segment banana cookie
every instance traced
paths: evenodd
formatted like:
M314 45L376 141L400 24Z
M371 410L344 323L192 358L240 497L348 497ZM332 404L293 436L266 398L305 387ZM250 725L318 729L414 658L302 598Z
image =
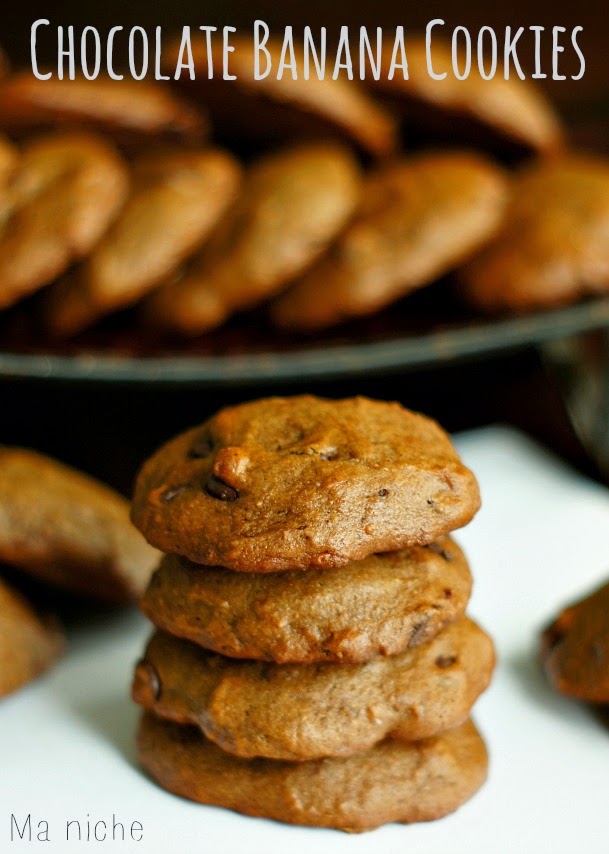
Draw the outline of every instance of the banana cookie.
M299 279L271 308L272 319L281 328L311 331L328 327L354 317L370 314L415 290L429 284L467 259L493 236L500 224L507 195L507 181L501 169L481 155L467 152L425 153L396 163L372 175L365 189L362 204L353 221L322 260Z
M354 756L297 763L264 759L246 760L230 755L205 738L198 729L165 722L146 712L140 726L138 744L140 760L152 777L169 791L198 802L229 808L248 815L265 817L294 824L334 828L354 832L369 830L388 822L409 823L436 819L452 812L473 796L486 778L488 761L485 744L470 720L456 729L424 741L409 743L390 739Z
M368 82L372 90L387 97L391 107L403 116L408 132L416 128L437 137L452 141L459 139L511 155L552 152L563 146L564 138L559 118L548 100L538 88L512 74L508 80L499 72L490 79L483 78L476 63L472 62L469 74L462 80L450 72L453 65L452 46L448 41L435 37L429 60L425 39L414 36L407 43L408 80L399 68L390 76L391 54L383 54L381 72L377 80L370 76ZM430 73L430 61L437 74L447 73L443 79L434 79Z
M370 748L387 737L414 742L459 726L468 718L474 702L489 683L494 664L493 647L489 637L472 621L464 617L446 628L431 641L398 655L376 658L365 664L280 665L257 662L239 662L209 653L191 643L158 632L152 637L142 661L137 665L133 687L133 699L156 715L174 722L199 726L205 736L229 753L246 758L259 757L300 761L332 756L348 756Z
M351 143L373 156L386 156L395 151L398 142L395 123L390 112L373 100L357 82L328 75L320 80L313 70L308 80L302 74L295 80L289 70L279 79L273 73L259 80L254 79L255 55L253 39L237 35L231 41L233 48L227 61L234 80L224 80L224 60L220 52L214 50L208 58L205 41L201 39L191 50L195 67L206 70L193 81L184 72L179 82L185 92L196 97L210 110L214 126L223 137L242 145L244 140L260 144L334 138ZM167 73L174 75L181 45L177 41L164 52ZM281 59L282 43L271 36L265 45L275 68ZM296 43L293 49L302 66L302 45ZM207 79L208 62L213 70L213 79Z
M163 551L180 554L194 562L248 572L337 567L378 552L431 543L440 536L468 523L480 506L479 490L473 474L463 465L447 434L433 421L396 404L357 398L335 401L303 396L290 398L271 398L224 409L200 427L193 428L167 443L148 460L137 478L132 518L149 542Z
M210 244L186 269L182 277L157 291L146 306L145 315L149 322L189 336L201 334L218 326L236 311L255 305L274 294L317 260L349 219L359 199L361 181L356 161L346 148L328 143L297 147L268 156L251 167L238 200L224 220Z
M139 81L128 79L117 81L101 76L91 80L80 77L73 79L52 77L46 80L38 80L29 71L15 73L0 82L0 125L14 130L41 127L84 127L106 132L122 141L166 137L200 141L206 130L206 123L201 110L184 103L167 87L151 81Z
M42 580L82 594L118 602L135 600L142 593L158 558L158 554L129 523L129 503L108 487L55 461L29 450L0 446L0 562L16 567Z
M580 601L566 608L544 631L541 638L541 658L547 675L554 688L563 694L589 702L605 704L609 703L609 582Z
M58 623L52 619L38 615L23 596L0 579L0 698L16 690L37 677L50 668L63 651L64 645L63 633Z
M337 569L296 570L273 573L237 573L215 567L202 568L174 555L165 556L139 604L144 613L158 628L229 657L290 663L339 662L365 662L377 655L392 655L433 638L443 627L462 616L472 589L471 573L461 549L448 537L440 537L434 544L371 556Z
M501 227L496 236L460 273L464 296L476 307L485 311L524 311L567 304L583 296L609 292L609 162L600 158L578 155L569 155L532 165L515 178L509 203Z
M91 134L79 133L58 133L46 135L28 142L22 150L7 187L9 201L0 230L0 308L6 307L51 281L60 274L74 261L86 254L99 239L117 213L127 194L128 178L126 167L111 143Z
M138 158L133 167L131 192L118 218L81 267L52 290L46 307L47 325L55 335L73 335L105 315L136 302L170 276L189 255L202 244L236 195L240 182L241 168L229 153L212 149L163 151Z

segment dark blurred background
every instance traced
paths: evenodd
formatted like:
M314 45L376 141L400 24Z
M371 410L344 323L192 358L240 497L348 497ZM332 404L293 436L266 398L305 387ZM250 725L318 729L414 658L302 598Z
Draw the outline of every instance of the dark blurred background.
M137 465L160 442L186 426L196 423L224 404L275 392L310 391L336 397L359 393L394 399L438 417L450 430L461 430L501 420L524 428L589 473L596 471L579 445L566 413L555 378L547 374L539 350L531 348L476 363L443 366L434 370L390 376L363 376L348 380L293 386L153 387L65 384L54 381L0 381L0 441L32 446L86 469L128 492ZM311 0L278 4L275 0L205 2L182 0L152 4L147 0L110 0L86 4L79 0L24 0L3 5L1 42L14 62L29 65L30 24L41 16L53 24L103 27L143 25L151 32L159 24L169 33L185 24L248 27L259 17L276 30L290 23L297 29L305 25L330 27L330 37L342 24L393 27L401 23L409 30L421 29L433 17L445 18L448 30L460 23L473 31L486 24L499 30L506 26L583 26L580 43L587 60L586 74L581 81L541 81L575 127L577 137L585 142L589 134L602 147L606 137L606 96L609 80L607 57L609 26L605 4L522 0L503 5L473 0L457 3L431 1L406 4L392 0L333 2ZM46 33L41 39L41 51L52 59L53 38ZM523 66L532 65L531 40L521 54ZM567 62L563 73L570 74Z

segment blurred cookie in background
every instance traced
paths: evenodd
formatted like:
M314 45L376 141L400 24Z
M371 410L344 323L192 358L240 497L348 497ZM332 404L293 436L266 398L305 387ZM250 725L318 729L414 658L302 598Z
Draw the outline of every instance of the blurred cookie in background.
M51 667L60 656L64 648L64 636L59 623L53 618L39 614L20 593L0 578L0 698L18 689L39 676Z
M431 283L467 259L495 233L501 221L508 190L507 178L502 169L482 155L471 152L445 151L422 153L381 168L368 178L361 205L349 226L318 264L306 273L271 306L271 318L282 329L313 331L329 327L351 318L373 313L413 291Z
M0 446L0 562L25 572L37 579L86 596L115 603L135 601L143 592L158 560L158 554L129 523L129 502L108 487L81 473L30 450Z
M521 312L569 304L587 295L609 293L609 161L591 156L572 154L535 163L515 176L502 224L495 237L460 273L461 293L476 308L486 312Z
M188 256L203 243L235 197L241 181L241 167L231 155L218 149L172 149L139 156L133 163L130 193L117 219L81 266L52 289L45 307L46 325L54 335L65 336L78 333L104 316L136 302L171 276Z
M268 146L291 141L335 139L350 143L360 150L374 157L383 157L394 153L398 146L396 127L390 112L370 97L359 83L342 78L334 79L329 75L320 80L312 70L309 80L300 75L295 80L287 70L280 80L274 73L260 80L254 79L254 42L250 37L236 36L231 40L234 48L229 57L230 71L238 79L224 80L222 51L212 51L209 57L203 37L193 47L193 60L200 73L193 82L185 72L179 79L180 88L208 108L219 138L242 147L244 143ZM165 72L174 75L181 42L177 40L164 51ZM282 42L272 37L265 44L274 66L280 62L282 55ZM213 79L207 79L208 62L212 65ZM297 44L294 52L300 59L303 47Z
M144 306L144 318L152 325L188 336L197 336L220 325L235 312L256 305L286 287L295 277L314 263L338 235L352 214L360 198L361 180L358 164L348 149L337 144L320 143L290 148L269 155L254 163L247 171L241 193L208 245L186 267L182 276L158 290Z

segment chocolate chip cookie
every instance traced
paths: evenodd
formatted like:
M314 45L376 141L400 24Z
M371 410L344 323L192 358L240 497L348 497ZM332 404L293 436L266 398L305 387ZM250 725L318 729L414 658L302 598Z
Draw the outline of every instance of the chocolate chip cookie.
M338 567L375 553L426 544L470 521L480 505L476 478L461 462L447 435L435 422L395 404L359 398L332 401L306 395L292 398L269 398L224 409L207 422L180 435L161 448L146 463L137 478L132 518L149 542L164 551L183 555L194 562L249 572Z
M64 645L63 633L58 623L52 619L37 614L23 596L13 589L0 578L0 698L16 690L37 677L50 668L63 651Z
M430 283L466 260L492 236L499 225L507 195L506 177L500 169L481 155L464 152L438 152L419 155L396 163L379 171L369 179L360 210L350 225L322 260L299 279L270 309L274 323L283 328L311 331L328 327L350 318L373 313L409 293Z
M33 576L76 592L110 601L130 601L141 595L159 556L130 524L128 502L108 487L55 461L29 450L0 446L0 562L22 569Z
M564 138L559 118L547 99L539 89L513 74L506 80L501 72L488 79L483 79L475 60L466 79L458 79L452 72L452 46L448 41L434 37L431 50L432 71L447 75L439 81L433 78L428 67L425 38L409 37L407 41L408 79L404 79L403 69L396 69L390 80L391 54L386 52L383 56L378 81L370 75L367 81L372 90L387 97L391 107L403 116L406 134L418 129L428 135L450 141L463 140L478 147L484 146L511 156L534 153L550 153L563 146Z
M198 335L220 325L234 312L256 304L274 294L315 261L340 231L352 213L359 198L360 180L357 164L348 150L337 145L319 144L289 149L263 159L249 169L239 200L228 214L211 244L186 270L183 277L156 292L147 304L146 317L152 323L186 335Z
M494 239L461 273L463 295L476 307L485 311L524 311L570 303L585 295L609 292L609 161L582 155L569 155L538 163L525 170L516 178L502 226Z
M387 740L367 751L345 758L332 758L296 763L266 759L246 760L231 756L206 739L198 729L164 722L147 712L141 723L138 740L140 761L155 780L171 792L199 802L223 807L249 815L269 818L293 824L333 828L355 832L368 830L389 822L409 823L436 819L454 811L472 796L486 779L488 759L485 746L473 723L468 722L459 728L431 739L415 743Z
M541 638L541 658L548 678L555 689L563 694L593 703L609 704L609 583L602 586L590 595L566 608L544 631Z
M365 664L284 665L236 661L207 652L194 644L156 632L136 669L133 687L134 700L160 717L179 723L199 726L203 733L225 751L246 758L260 757L298 761L334 756L349 756L370 748L387 737L414 742L457 727L468 718L473 703L489 683L494 663L493 647L489 637L472 621L464 617L443 630L433 640L400 654L388 657L380 656Z
M163 151L138 158L134 165L130 195L118 218L81 267L52 290L46 307L48 328L56 335L73 335L106 314L132 304L167 279L191 253L201 245L235 197L240 183L241 168L232 156L218 149Z
M55 133L26 142L7 187L9 202L5 217L0 227L0 309L8 306L56 278L73 262L86 254L99 239L116 215L127 194L128 178L126 167L110 143L94 135L82 133Z
M341 78L334 79L329 75L319 80L313 68L308 80L301 73L295 81L288 69L280 80L272 73L260 80L254 80L254 40L245 36L234 36L230 42L234 48L229 57L229 70L236 80L225 80L222 52L216 50L208 57L204 38L192 46L193 60L199 71L195 81L190 81L188 71L181 73L180 84L189 95L196 95L210 111L214 126L221 136L242 145L245 140L260 144L334 138L352 143L373 156L386 156L396 150L397 138L395 125L390 112L371 99L358 83ZM180 45L178 40L164 51L166 73L174 74ZM271 37L266 44L274 67L278 65L281 55L281 42ZM302 46L296 43L294 47L302 70ZM212 63L213 79L207 79L208 62Z
M139 604L144 613L159 628L229 657L289 663L338 662L365 662L377 655L392 655L433 638L444 626L462 616L471 592L472 578L463 553L450 537L440 537L437 542L400 551L374 555L340 568L260 574L235 572L211 567L204 569L176 556L165 556Z

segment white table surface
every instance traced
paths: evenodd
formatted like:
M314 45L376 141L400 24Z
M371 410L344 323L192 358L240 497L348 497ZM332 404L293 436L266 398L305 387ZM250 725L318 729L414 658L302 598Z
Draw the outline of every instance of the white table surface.
M367 834L349 835L333 831L296 828L190 803L164 792L142 774L135 761L134 742L137 712L128 698L131 670L143 648L149 627L135 611L103 615L71 632L69 653L51 674L0 704L0 851L72 852L81 851L141 852L145 854L247 854L353 852L464 854L606 854L609 850L609 733L587 709L550 693L535 661L537 631L561 605L598 584L609 572L609 490L584 479L523 436L501 426L458 436L459 450L480 479L484 509L458 538L467 551L476 581L470 611L494 636L500 660L491 687L477 705L475 716L492 752L489 781L475 798L454 815L434 823L413 826L391 825ZM67 820L78 819L85 831L86 820L112 822L113 813L126 826L137 820L144 826L142 841L65 841ZM12 813L21 825L30 814L34 841L10 840ZM39 821L48 821L50 843L35 841Z

